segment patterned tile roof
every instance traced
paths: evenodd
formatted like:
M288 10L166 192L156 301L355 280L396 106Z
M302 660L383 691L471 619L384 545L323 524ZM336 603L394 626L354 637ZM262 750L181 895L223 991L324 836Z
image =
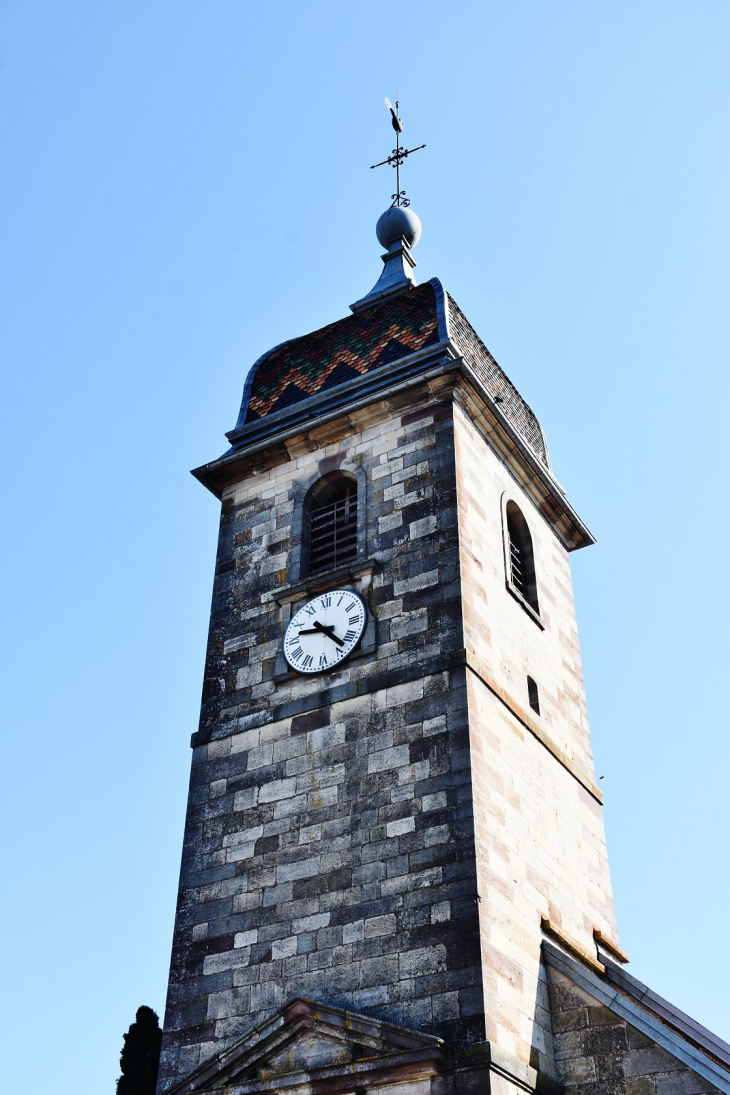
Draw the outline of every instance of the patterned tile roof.
M228 436L234 439L243 428L322 392L350 383L366 373L451 339L470 368L482 382L505 416L518 431L546 467L550 466L545 440L537 417L496 362L452 298L445 293L437 278L415 287L309 334L283 343L263 355L252 368L247 379L237 426Z
M260 360L253 376L245 422L250 422L280 410L303 399L352 380L365 373L439 342L435 290L429 282L421 286L304 336L282 344Z
M519 432L544 464L550 466L547 448L542 429L537 417L495 360L452 298L447 294L449 322L449 334L469 366L482 382L511 423Z

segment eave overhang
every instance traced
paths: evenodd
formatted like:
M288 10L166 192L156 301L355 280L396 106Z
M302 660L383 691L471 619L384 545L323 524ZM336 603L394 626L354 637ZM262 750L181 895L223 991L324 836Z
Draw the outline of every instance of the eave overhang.
M449 338L432 346L365 374L361 378L310 397L265 418L248 424L228 435L235 446L218 459L194 469L191 473L220 500L224 491L256 467L266 463L268 457L286 458L286 443L321 426L377 403L430 384L441 377L452 376L460 405L516 475L569 552L595 543L595 538L568 501L561 485L501 410L499 404L461 355L455 343Z

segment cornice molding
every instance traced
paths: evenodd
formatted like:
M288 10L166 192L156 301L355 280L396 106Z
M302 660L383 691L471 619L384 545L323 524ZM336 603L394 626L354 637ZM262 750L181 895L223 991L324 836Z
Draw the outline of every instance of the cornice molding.
M309 398L261 422L252 424L237 432L237 446L218 459L193 470L192 474L220 499L227 487L243 478L271 452L279 460L289 460L286 443L337 419L345 419L363 409L413 391L449 375L453 377L455 396L461 409L477 426L484 437L506 463L527 491L566 549L570 551L595 543L595 538L568 501L561 485L502 411L485 386L461 356L454 342L448 340L367 374L357 381Z

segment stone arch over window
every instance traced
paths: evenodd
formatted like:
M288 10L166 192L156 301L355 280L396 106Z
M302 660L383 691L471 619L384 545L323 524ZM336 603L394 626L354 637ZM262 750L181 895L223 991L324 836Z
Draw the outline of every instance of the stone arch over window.
M302 579L342 567L355 565L366 557L366 477L362 467L348 461L332 471L326 472L303 486L295 507L294 520L296 532L295 569Z
M527 604L535 615L539 617L539 608L534 550L532 537L527 522L521 509L513 499L507 499L504 506L505 536L505 553L508 588Z

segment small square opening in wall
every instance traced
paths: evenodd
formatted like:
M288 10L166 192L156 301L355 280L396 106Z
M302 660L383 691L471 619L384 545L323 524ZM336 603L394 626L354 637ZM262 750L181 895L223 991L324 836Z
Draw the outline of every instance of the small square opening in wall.
M527 679L528 693L529 707L538 715L540 715L539 695L537 685L532 677L528 676Z

